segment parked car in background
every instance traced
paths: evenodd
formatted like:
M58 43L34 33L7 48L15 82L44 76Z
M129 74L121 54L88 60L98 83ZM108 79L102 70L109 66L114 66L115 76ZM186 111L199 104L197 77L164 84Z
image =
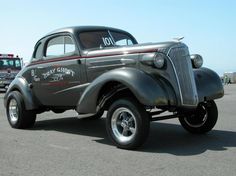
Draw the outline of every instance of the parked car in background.
M4 89L7 90L10 84L16 76L21 69L22 67L22 59L20 59L17 55L15 58L13 54L0 54L0 89Z
M30 63L18 74L16 79L11 84L4 98L8 121L13 128L28 128L34 125L37 114L50 110L56 113L60 113L70 109L76 110L80 116L97 119L102 116L104 111L107 111L106 122L107 134L116 146L126 149L134 149L142 145L148 136L150 121L172 118L178 118L182 126L189 132L198 134L209 132L217 122L218 112L214 99L221 98L224 94L222 83L218 75L210 69L202 67L203 59L199 54L190 55L187 46L179 40L169 42L142 44L138 44L137 40L128 32L116 28L93 26L84 26L82 27L71 27L57 30L41 38L36 44ZM161 115L165 112L172 112L171 116Z

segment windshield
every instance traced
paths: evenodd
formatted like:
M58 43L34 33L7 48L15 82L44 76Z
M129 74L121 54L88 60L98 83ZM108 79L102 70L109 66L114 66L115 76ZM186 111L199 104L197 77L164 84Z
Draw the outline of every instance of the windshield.
M9 69L7 68L16 69L21 69L21 63L20 59L10 59L8 58L4 59L4 58L2 59L1 57L0 62L0 69Z
M124 46L136 44L136 41L129 35L125 33L118 32L112 31L88 31L86 32L81 32L79 35L79 39L83 49L92 49L108 47L120 46Z

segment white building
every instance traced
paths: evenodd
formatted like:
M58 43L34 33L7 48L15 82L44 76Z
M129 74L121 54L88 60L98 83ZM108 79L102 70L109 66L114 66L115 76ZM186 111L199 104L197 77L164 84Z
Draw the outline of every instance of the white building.
M225 72L224 75L224 79L227 75L228 79L229 80L232 82L230 83L236 83L236 72Z

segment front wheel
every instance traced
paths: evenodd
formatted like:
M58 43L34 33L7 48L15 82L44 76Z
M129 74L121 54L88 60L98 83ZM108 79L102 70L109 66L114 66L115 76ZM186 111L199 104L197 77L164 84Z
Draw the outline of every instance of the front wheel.
M26 110L25 108L24 101L22 95L22 94L17 91L14 91L10 93L8 97L6 110L9 123L13 129L14 128L21 129L28 128L32 127L34 124L36 119L36 115L34 112Z
M149 116L145 109L136 99L127 98L123 98L115 101L110 107L107 114L106 126L108 135L112 141L117 147L125 149L134 149L140 146L144 143L148 136L150 123L149 120Z
M214 101L212 100L210 101L209 101L202 103L199 104L195 112L191 114L185 115L179 118L179 120L183 128L192 133L200 134L209 132L215 125L217 121L218 117L218 112L217 107Z

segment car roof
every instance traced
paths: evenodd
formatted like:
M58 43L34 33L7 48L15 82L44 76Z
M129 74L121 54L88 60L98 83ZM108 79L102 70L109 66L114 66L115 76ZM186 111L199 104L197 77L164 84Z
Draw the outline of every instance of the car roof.
M65 32L74 33L88 31L103 30L108 30L119 31L127 33L126 31L119 29L110 27L102 26L73 26L71 27L67 27L58 29L53 31L46 35L49 35L57 33Z
M132 36L131 34L126 31L119 29L110 27L102 26L72 26L70 27L60 28L53 31L47 34L43 37L39 39L35 46L37 46L38 42L45 38L46 37L47 37L54 34L63 33L70 33L74 34L87 31L105 30L109 30L114 31L126 33Z

